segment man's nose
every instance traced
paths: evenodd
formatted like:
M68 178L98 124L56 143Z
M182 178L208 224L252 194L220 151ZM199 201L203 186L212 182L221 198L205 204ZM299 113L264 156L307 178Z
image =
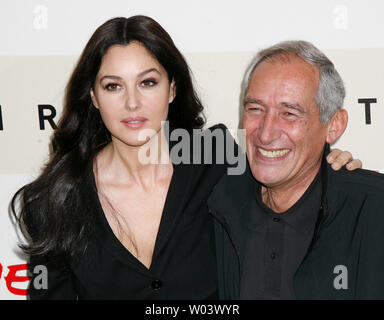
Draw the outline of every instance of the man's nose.
M277 120L277 116L271 113L267 113L264 117L260 124L258 132L259 141L264 145L268 145L274 141L280 138L281 134L281 129Z

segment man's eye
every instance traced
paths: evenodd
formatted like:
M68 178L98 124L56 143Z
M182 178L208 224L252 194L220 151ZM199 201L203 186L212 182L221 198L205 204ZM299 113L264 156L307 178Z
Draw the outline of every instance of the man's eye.
M258 112L262 111L262 108L261 108L257 106L250 106L246 107L246 110L249 111L254 112Z
M284 112L283 115L285 118L293 120L294 119L296 119L297 115L293 113L289 112Z
M109 83L111 84L107 84L104 88L105 90L110 91L115 91L119 89L120 87L120 85L115 83Z

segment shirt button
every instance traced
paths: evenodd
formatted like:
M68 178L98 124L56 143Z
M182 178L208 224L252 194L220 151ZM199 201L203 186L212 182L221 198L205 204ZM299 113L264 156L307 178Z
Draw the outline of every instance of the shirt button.
M154 280L151 284L152 289L155 291L159 290L162 286L162 282L159 280Z
M279 222L280 220L280 218L273 218L274 223L275 222Z
M272 260L275 260L277 257L277 255L274 251L273 254L272 252L270 256Z

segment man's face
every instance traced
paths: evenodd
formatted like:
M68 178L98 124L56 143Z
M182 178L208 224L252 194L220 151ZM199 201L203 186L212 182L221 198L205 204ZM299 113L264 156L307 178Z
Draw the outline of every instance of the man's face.
M276 58L271 61L263 61L255 69L250 80L248 91L245 97L245 107L243 121L243 126L246 131L247 154L252 173L257 180L268 187L290 187L299 185L316 174L320 166L323 149L327 134L327 124L320 122L319 110L315 102L315 95L317 91L319 78L319 72L318 68L309 64L297 56L291 55L286 59Z

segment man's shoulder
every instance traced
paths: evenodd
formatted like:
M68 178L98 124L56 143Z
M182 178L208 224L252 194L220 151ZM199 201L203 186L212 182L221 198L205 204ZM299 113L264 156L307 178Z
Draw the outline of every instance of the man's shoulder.
M350 171L344 169L339 171L329 172L328 176L326 198L326 202L329 210L335 215L343 216L346 220L355 220L364 221L369 224L372 230L378 227L382 228L383 224L377 222L384 222L384 216L383 212L384 204L384 175L373 171L361 169Z
M353 241L364 241L366 250L370 251L369 246L374 243L382 243L384 232L384 175L376 172L362 169L358 169L353 171L342 170L328 173L327 190L325 202L326 208L326 215L324 225L328 226L322 230L331 238L336 235L339 242L344 245L352 245Z
M376 194L380 194L384 201L384 174L379 173L374 171L363 169L358 169L351 171L344 169L344 168L338 171L334 171L330 170L329 178L328 189L336 189L339 191L344 190L349 193L353 192L364 193Z

